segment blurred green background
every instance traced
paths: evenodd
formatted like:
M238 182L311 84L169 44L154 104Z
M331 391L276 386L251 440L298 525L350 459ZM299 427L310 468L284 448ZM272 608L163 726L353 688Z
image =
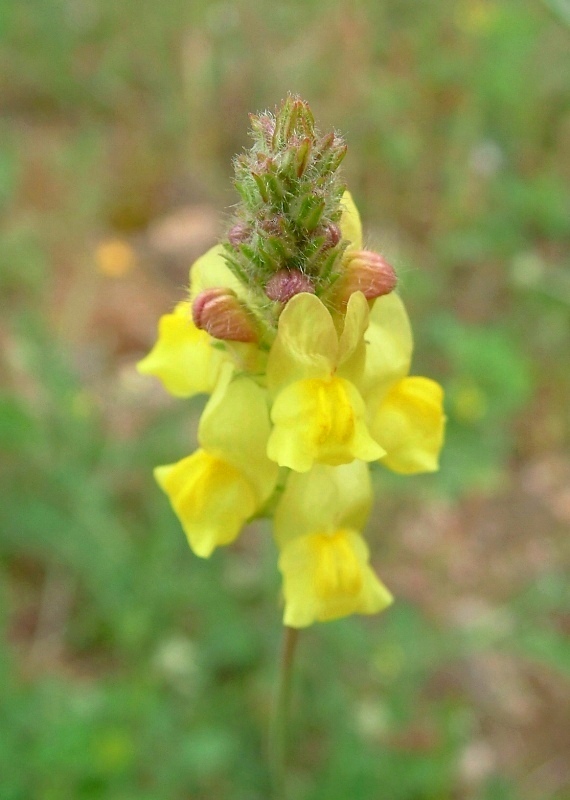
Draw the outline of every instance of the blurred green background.
M368 243L395 263L416 336L414 369L445 384L449 427L440 474L402 480L377 470L377 507L368 531L375 567L398 600L384 616L316 625L301 637L293 709L291 800L565 800L570 797L568 591L570 504L570 8L566 0L370 0L344 3L325 0L208 2L204 0L5 0L0 5L0 340L2 345L0 559L0 800L263 800L268 797L265 744L281 625L276 555L266 528L258 526L206 563L191 555L177 521L151 478L151 468L190 453L201 401L173 401L154 380L139 378L133 366L154 342L157 318L184 295L188 266L222 232L232 202L231 157L247 145L248 113L274 107L290 89L309 101L321 128L343 131L350 145L343 172L364 217Z

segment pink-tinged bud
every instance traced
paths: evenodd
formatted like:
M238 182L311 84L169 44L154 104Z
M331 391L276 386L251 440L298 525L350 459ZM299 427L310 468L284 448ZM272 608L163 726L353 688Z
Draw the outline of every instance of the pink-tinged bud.
M271 144L275 128L274 120L267 114L256 115L250 114L250 120L253 130L257 132L258 131L263 134L267 145Z
M235 248L249 239L251 233L251 229L246 223L238 222L228 231L228 240Z
M196 327L205 331L214 338L227 341L250 342L255 342L258 338L254 319L232 290L221 287L203 290L195 299L192 306L192 317Z
M296 269L290 269L283 268L274 274L269 280L266 285L265 290L266 295L272 300L283 303L287 303L289 299L295 295L304 292L314 294L314 288L312 283L308 276Z
M397 284L397 276L392 266L380 255L372 251L362 250L346 253L343 262L343 271L335 286L335 293L343 302L347 302L351 294L357 291L361 291L367 299L371 300L390 293L394 290Z
M269 235L274 235L278 236L283 232L284 222L284 218L277 215L263 220L259 224L259 228L265 233Z
M322 228L322 235L326 238L322 248L329 249L336 246L341 239L341 230L335 223L329 222Z

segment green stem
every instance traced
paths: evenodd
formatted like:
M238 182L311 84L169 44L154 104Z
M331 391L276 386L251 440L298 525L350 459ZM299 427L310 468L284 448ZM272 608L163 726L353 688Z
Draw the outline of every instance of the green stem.
M294 656L299 633L298 629L285 626L284 628L278 687L276 697L272 726L270 731L269 754L273 793L273 800L285 800L286 759L287 755L287 728L289 712L289 701L291 690Z

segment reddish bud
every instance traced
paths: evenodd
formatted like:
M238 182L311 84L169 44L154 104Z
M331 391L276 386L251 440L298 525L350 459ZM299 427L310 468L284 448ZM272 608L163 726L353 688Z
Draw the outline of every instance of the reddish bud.
M266 140L267 144L270 144L275 130L275 124L271 117L265 114L259 116L259 127L262 131Z
M323 226L322 233L325 237L325 241L323 248L329 249L336 246L341 239L341 229L334 223L330 222Z
M347 302L351 294L357 291L361 291L367 299L371 300L390 293L395 289L397 282L397 276L392 266L380 255L372 251L363 250L346 253L343 262L343 271L338 281L335 285L335 293L343 303Z
M237 247L241 244L249 239L251 231L249 226L243 222L238 222L228 231L228 239L231 245Z
M265 288L266 295L272 300L285 303L295 295L304 292L314 294L314 288L309 278L299 270L294 269L290 270L284 268L275 273L269 280Z
M192 318L197 328L204 330L214 338L227 341L250 342L255 342L258 338L254 319L232 290L221 287L203 290L195 299L192 306Z
M259 223L259 227L265 234L277 236L283 233L285 220L281 216L277 216L270 217L263 220Z

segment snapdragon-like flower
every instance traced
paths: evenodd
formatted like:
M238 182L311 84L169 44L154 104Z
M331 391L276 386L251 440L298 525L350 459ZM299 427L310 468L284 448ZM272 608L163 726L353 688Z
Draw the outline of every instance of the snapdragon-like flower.
M275 398L270 413L274 424L268 447L268 455L279 464L300 472L307 472L314 463L339 464L348 463L356 458L368 461L378 460L385 452L371 437L366 424L366 410L364 402L351 378L362 372L365 356L364 333L368 323L368 305L360 292L350 298L341 335L337 334L331 314L315 295L303 293L291 299L280 317L276 339L270 352L267 367L268 386Z
M445 421L443 406L443 390L439 384L428 378L409 375L413 344L410 324L401 299L396 294L390 294L375 301L366 333L367 351L364 373L359 384L368 409L370 430L375 439L385 451L381 463L395 472L409 474L437 471L443 441Z
M212 338L204 331L198 329L192 321L190 302L180 302L173 312L162 316L159 323L159 336L155 345L147 356L138 363L137 368L142 375L152 375L158 377L169 392L178 397L190 397L202 393L210 393L214 389L224 357L223 353L215 348Z
M377 461L400 474L437 470L445 422L440 385L426 377L410 376L412 333L404 305L395 291L396 273L383 256L365 248L359 214L337 171L347 148L338 134L320 135L306 103L290 96L276 113L252 117L253 148L235 160L236 186L241 198L226 239L203 256L191 267L189 297L160 320L158 342L138 366L141 373L157 376L176 397L209 394L198 428L198 449L178 462L155 468L156 479L169 498L196 555L207 557L218 547L234 541L247 521L263 515L273 520L283 582L284 624L294 629L356 613L370 614L383 610L393 599L371 568L369 550L363 534L372 499L369 464Z
M275 536L280 550L279 567L284 576L285 624L294 627L305 627L316 621L327 621L355 613L371 614L382 610L392 602L392 596L375 575L369 565L369 551L361 532L367 520L372 501L372 491L368 469L361 460L337 467L318 465L308 475L292 474L275 513Z
M168 496L185 532L191 547L197 555L208 558L217 546L228 544L235 540L245 522L257 512L270 497L276 485L278 467L267 458L266 449L270 429L265 391L252 380L243 376L232 380L233 367L226 363L219 384L203 412L198 431L200 449L176 463L155 468L156 479Z

